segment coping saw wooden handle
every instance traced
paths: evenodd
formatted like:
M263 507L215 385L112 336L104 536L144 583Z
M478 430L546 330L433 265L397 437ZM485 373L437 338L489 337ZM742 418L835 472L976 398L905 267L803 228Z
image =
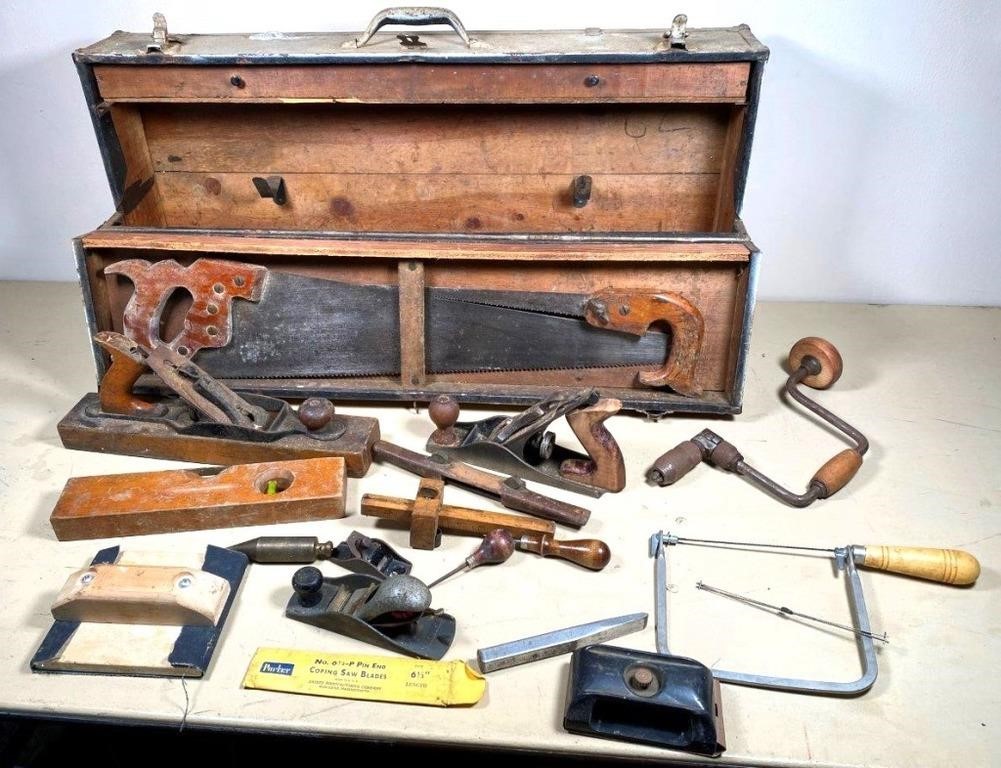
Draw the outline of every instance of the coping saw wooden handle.
M702 346L704 331L704 323L701 313L693 304L679 294L667 292L647 294L608 290L596 291L585 304L585 316L588 323L594 326L641 336L656 322L664 322L671 328L671 340L666 359L662 367L653 371L641 371L638 376L640 383L649 387L667 386L683 396L696 397L702 395L702 387L696 383L695 369Z
M977 559L967 551L951 549L872 545L865 545L865 554L861 564L866 567L938 582L950 585L972 585L980 575L980 565Z

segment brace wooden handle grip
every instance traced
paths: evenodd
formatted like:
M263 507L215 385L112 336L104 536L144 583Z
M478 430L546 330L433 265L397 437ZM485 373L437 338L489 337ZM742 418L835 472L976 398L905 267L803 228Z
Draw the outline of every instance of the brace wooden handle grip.
M560 541L547 534L524 534L517 541L518 549L535 553L545 557L553 557L563 559L592 570L602 570L610 560L610 551L608 546L605 542L595 539Z
M951 585L969 585L974 583L980 575L980 564L974 556L965 551L950 549L873 545L866 545L863 566L871 568L938 582Z
M824 490L823 498L829 497L844 487L855 475L863 463L863 456L855 449L845 449L837 454L825 463L814 475L811 482L820 484Z

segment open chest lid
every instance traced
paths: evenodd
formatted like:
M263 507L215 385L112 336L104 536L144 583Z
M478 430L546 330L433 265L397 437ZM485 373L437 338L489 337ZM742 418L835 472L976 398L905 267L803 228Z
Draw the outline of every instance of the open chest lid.
M135 227L334 232L515 233L602 235L613 233L734 233L743 195L762 68L769 52L745 27L688 30L679 17L666 29L467 32L459 20L445 9L409 8L382 11L364 33L173 34L158 13L152 34L119 32L74 54L95 124L118 214L116 224ZM423 24L448 24L450 31L414 29Z

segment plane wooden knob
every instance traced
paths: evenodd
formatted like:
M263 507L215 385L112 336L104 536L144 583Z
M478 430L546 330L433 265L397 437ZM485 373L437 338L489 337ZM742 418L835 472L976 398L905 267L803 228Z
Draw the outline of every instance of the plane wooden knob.
M430 402L428 411L431 419L437 428L429 440L436 445L447 446L454 446L459 443L459 439L454 429L454 425L458 419L460 412L460 407L456 399L448 395L438 395Z
M312 397L305 400L300 406L298 412L299 420L311 431L319 430L326 426L335 414L335 406L328 398Z
M546 557L560 558L592 570L602 570L610 560L610 551L608 546L605 542L595 539L560 541L547 534L524 534L514 542L519 550L531 552Z
M865 552L862 564L866 567L938 582L950 585L972 585L980 575L980 564L974 556L965 551L950 549L873 545L865 545Z

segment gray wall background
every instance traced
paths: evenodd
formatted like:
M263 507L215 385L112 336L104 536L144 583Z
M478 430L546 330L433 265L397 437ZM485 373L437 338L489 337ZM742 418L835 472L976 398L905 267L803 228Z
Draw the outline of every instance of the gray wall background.
M773 53L768 63L743 215L753 238L765 253L759 295L764 299L984 305L1001 305L1001 262L995 253L1001 233L1001 3L924 0L872 2L700 2L686 4L584 0L571 2L440 0L457 12L469 29L668 27L675 12L687 12L691 26L726 26L746 22ZM0 125L0 279L75 280L69 238L95 227L112 212L111 198L70 53L118 29L147 31L154 11L163 11L174 32L360 30L389 1L293 3L219 0L113 0L94 2L7 0L0 8L0 103L5 110Z

